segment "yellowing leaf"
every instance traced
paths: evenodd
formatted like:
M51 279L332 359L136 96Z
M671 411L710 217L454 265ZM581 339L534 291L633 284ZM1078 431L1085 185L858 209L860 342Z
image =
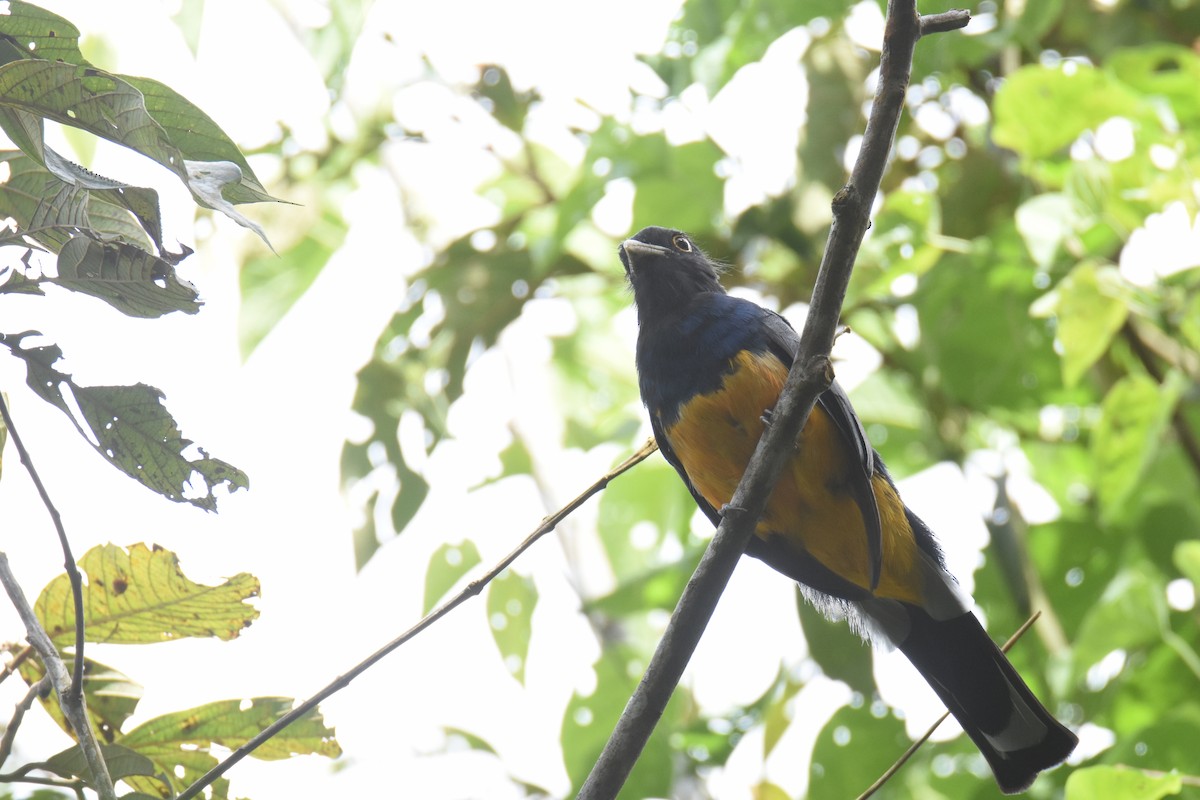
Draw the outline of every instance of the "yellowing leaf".
M263 697L250 700L225 700L151 719L118 739L117 743L150 759L157 771L157 779L131 777L125 780L135 789L155 797L171 797L209 770L218 760L210 751L213 744L233 750L247 742L292 709L294 702L291 698ZM279 760L294 754L318 754L333 758L342 754L332 729L326 726L319 712L315 710L288 727L252 753L254 757L265 760ZM227 781L218 781L214 786L214 798L227 797Z
M112 741L125 722L134 712L143 694L143 687L116 669L89 658L85 658L82 687L86 700L87 710L97 731L105 741ZM57 697L51 693L39 696L42 707L63 730L70 734L72 730L63 713ZM45 675L44 665L37 659L27 659L19 665L20 676L31 686ZM66 662L69 669L73 668L73 660Z
M191 581L183 575L175 553L137 543L127 550L111 544L94 547L81 558L78 564L87 577L83 592L86 641L134 644L164 641L187 637L214 637L226 640L234 638L258 616L259 611L244 601L259 595L259 580L244 572L217 586L204 586ZM57 646L73 644L75 617L69 580L65 573L49 583L37 600L34 610Z

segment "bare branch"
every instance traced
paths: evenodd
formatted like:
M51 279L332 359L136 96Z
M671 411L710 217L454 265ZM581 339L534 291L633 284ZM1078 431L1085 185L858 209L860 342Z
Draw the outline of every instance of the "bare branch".
M6 553L0 552L0 580L26 627L28 639L40 656L57 694L62 711L73 730L92 775L92 783L103 800L116 800L115 790L93 731L82 692L73 693L71 679L57 649L37 618L10 568Z
M55 526L64 556L64 566L71 585L74 605L75 629L74 668L69 693L72 698L80 698L82 694L82 683L84 668L84 617L82 587L82 579L76 563L59 513L51 499L14 424L3 395L0 393L0 415L17 450L21 461L28 472Z
M476 596L495 578L540 538L552 530L591 497L606 488L609 482L638 464L657 450L657 444L649 439L637 452L595 482L579 495L556 512L549 516L512 551L480 578L470 583L459 593L429 613L413 626L289 712L237 750L182 792L175 800L190 800L242 759L297 720L305 715L330 696L344 688L365 671L470 598Z
M863 142L847 185L833 199L833 221L796 358L768 426L710 544L685 590L645 673L578 796L580 800L609 800L616 797L661 715L763 511L767 499L820 393L828 387L832 374L828 358L834 340L843 300L859 247L869 225L869 213L879 187L905 99L914 47L923 30L913 0L889 0L878 87ZM930 33L943 22L930 23Z

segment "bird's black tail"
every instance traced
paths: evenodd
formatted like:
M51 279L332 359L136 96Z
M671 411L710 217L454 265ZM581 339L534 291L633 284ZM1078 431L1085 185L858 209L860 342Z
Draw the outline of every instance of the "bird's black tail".
M921 673L986 758L1003 793L1010 794L1026 790L1040 771L1061 763L1078 744L1077 736L1056 720L1038 700L971 612L945 621L936 620L920 608L904 604L911 621L911 632L898 647Z

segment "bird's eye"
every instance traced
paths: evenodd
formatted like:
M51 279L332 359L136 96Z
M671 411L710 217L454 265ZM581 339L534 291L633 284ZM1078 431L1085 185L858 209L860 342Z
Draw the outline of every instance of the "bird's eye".
M683 235L677 235L673 237L672 241L675 247L682 252L689 253L693 251L693 246L687 237Z

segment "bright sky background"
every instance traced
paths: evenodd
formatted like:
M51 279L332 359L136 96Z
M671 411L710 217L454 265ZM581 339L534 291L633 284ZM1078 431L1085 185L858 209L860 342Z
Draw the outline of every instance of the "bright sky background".
M428 130L429 145L395 145L385 154L390 171L365 167L345 207L351 234L312 289L244 364L237 349L237 265L247 253L262 254L262 243L224 217L196 225L189 195L164 170L107 146L90 166L102 174L161 190L167 236L198 247L180 270L207 302L199 315L129 320L95 300L53 290L51 298L6 297L0 310L7 332L38 328L67 353L66 369L85 385L145 382L161 387L185 435L249 473L252 489L222 500L219 516L163 501L104 464L58 412L26 391L22 365L0 358L0 377L20 430L61 512L77 556L99 543L155 542L178 552L186 575L204 583L247 570L262 579L261 618L235 643L189 641L146 647L89 646L88 654L126 672L148 688L133 724L162 713L225 698L275 694L305 698L418 619L426 562L436 546L470 537L490 564L517 543L550 509L585 487L623 454L613 445L586 452L559 450L557 413L549 400L549 334L572 329L574 316L566 301L539 299L475 366L450 421L454 435L425 465L434 489L417 522L355 575L349 535L354 513L339 493L338 456L355 422L349 411L354 375L426 253L405 229L395 176L434 221L435 244L494 221L496 211L473 191L497 167L485 144L504 154L512 137L441 88L417 82L422 51L447 79L474 79L478 63L503 63L518 86L535 85L546 100L531 123L540 140L577 159L565 126L594 109L667 130L677 142L708 132L739 163L726 200L731 212L784 188L795 167L795 128L804 122L801 103L773 107L786 118L778 140L722 123L767 97L802 97L806 87L797 58L810 41L804 29L789 34L713 99L691 89L659 119L638 119L629 91L660 95L665 88L636 55L659 50L679 0L377 3L348 74L348 106L331 109L318 72L280 12L303 24L321 24L323 3L207 0L200 55L194 60L169 16L177 2L48 0L43 4L107 44L99 66L163 80L203 108L245 149L273 139L280 120L314 147L325 140L327 118L341 132L376 109L393 107ZM322 706L347 754L337 765L320 758L241 763L232 774L234 794L256 798L362 796L443 798L516 796L495 760L471 751L426 757L444 744L440 728L455 725L499 747L509 772L561 795L569 786L557 744L563 709L572 692L594 683L590 667L598 652L566 576L563 551L583 522L541 542L517 563L540 589L525 688L509 677L491 640L481 599L472 601ZM754 699L769 685L782 658L794 663L803 657L791 585L754 562L740 566L687 677L704 706L718 709ZM900 483L909 504L944 534L952 567L968 590L986 535L980 516L991 504L986 475L1003 456L982 456L966 472L946 464ZM761 764L761 730L748 735L709 786L721 798L743 798L764 773L794 794L804 789L810 745L823 722L849 695L841 685L817 678L797 696L793 725L768 765ZM5 549L31 600L62 566L51 526L10 446L0 487ZM466 490L495 469L510 419L530 434L549 498L527 478L512 478L471 493ZM882 659L885 697L908 708L914 734L936 714L929 691L895 654ZM32 713L18 736L18 760L38 759L69 744L42 714ZM281 246L302 226L306 209L242 207ZM1056 511L1010 458L1011 490L1031 519L1051 517ZM628 231L631 199L617 186L597 212L597 223L616 236ZM870 349L844 336L843 383L873 368ZM878 42L878 7L870 1L854 19L856 41ZM634 316L626 312L612 322L633 366ZM23 690L12 680L0 686L0 709L9 708ZM6 638L21 639L19 620L0 603ZM273 165L254 163L269 188ZM612 291L623 291L614 253Z

